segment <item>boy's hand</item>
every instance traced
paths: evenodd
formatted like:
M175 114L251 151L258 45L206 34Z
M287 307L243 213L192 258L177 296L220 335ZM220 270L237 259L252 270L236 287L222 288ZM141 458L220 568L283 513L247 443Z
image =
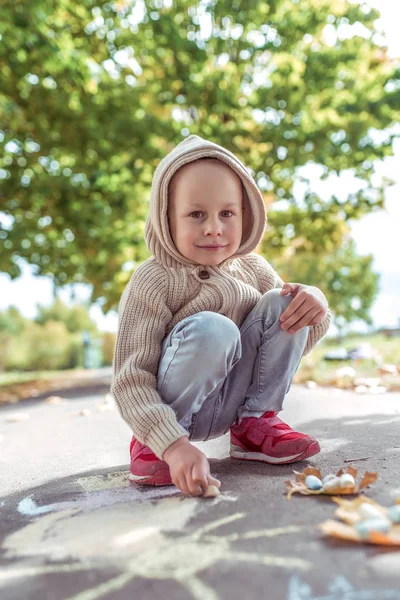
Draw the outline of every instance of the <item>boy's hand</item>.
M182 437L171 445L163 454L163 458L169 466L172 482L186 495L201 496L206 490L209 485L214 485L219 488L222 483L210 475L210 467L207 458L203 453L190 443L187 437Z
M294 333L304 327L307 326L317 325L321 323L327 314L328 303L322 291L313 286L309 286L297 283L285 283L280 293L282 295L292 294L293 298L289 305L280 317L282 329L286 330L290 333Z

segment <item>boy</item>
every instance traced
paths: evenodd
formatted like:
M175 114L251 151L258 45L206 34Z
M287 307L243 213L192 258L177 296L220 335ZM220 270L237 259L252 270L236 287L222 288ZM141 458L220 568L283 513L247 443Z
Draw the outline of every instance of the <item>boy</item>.
M214 439L230 430L231 457L280 464L304 460L320 451L318 442L310 436L294 431L277 417L302 356L313 348L329 328L330 314L325 296L318 288L297 283L284 283L265 259L254 252L262 237L266 221L264 202L255 182L242 162L228 150L197 135L190 135L162 160L155 171L145 232L146 242L152 256L137 268L122 295L119 306L119 324L113 363L114 374L111 389L123 418L132 429L130 481L149 485L176 485L184 494L201 495L209 485L220 486L220 482L212 477L207 457L189 441Z

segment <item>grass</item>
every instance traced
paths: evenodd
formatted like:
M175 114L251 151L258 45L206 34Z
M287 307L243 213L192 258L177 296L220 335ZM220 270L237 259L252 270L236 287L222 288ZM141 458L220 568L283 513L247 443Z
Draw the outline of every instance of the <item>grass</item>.
M400 368L400 337L387 338L381 334L370 335L357 335L349 336L340 343L337 339L329 338L323 339L312 352L303 358L294 379L295 383L305 384L311 381L320 386L332 386L347 389L354 389L358 384L363 383L362 379L379 379L379 384L385 387L390 391L400 391L400 374L392 375L379 373L379 364L391 364ZM61 371L45 371L0 373L0 403L12 403L17 402L25 397L34 396L53 389L64 382L69 384L84 376L88 372L80 368ZM327 352L342 347L349 350L364 343L369 343L377 352L376 360L340 361L326 361L322 359ZM351 366L355 371L355 377L338 377L337 370L345 366Z
M88 384L91 376L91 369L86 369L77 368L68 370L56 371L13 372L0 374L0 404L16 403L25 398L36 397L42 394L50 393L53 389L63 389L76 386L80 387Z
M68 377L77 373L81 371L81 369L70 369L72 370L52 371L40 371L18 372L10 372L0 373L0 386L2 386L32 381L54 379Z

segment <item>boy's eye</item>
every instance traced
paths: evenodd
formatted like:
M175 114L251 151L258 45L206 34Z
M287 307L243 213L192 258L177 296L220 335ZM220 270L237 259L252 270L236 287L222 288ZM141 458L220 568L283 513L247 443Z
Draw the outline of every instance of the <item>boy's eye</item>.
M195 211L190 214L190 216L195 216L193 217L197 218L196 215L204 214L200 211ZM222 211L221 215L222 214L225 213L230 213L232 215L233 213L231 211L227 210L226 211Z

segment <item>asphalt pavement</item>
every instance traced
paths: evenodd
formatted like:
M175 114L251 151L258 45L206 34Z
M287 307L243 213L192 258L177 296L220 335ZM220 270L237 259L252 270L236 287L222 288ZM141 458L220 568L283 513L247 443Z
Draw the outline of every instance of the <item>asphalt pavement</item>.
M361 472L378 470L378 481L365 491L367 496L388 507L400 496L400 393L369 395L332 389L292 387L281 417L289 424L320 439L322 452L308 461L287 466L275 466L229 459L229 435L198 445L209 457L212 471L222 482L222 494L216 499L186 498L174 487L140 488L128 482L130 432L107 393L107 382L80 390L68 390L50 403L40 398L0 407L0 600L94 600L100 597L115 600L234 600L238 599L305 600L367 600L400 599L400 550L336 540L323 535L316 525L334 516L335 505L331 498L295 495L287 501L285 480L293 477L293 472L315 464L325 475L350 464Z

